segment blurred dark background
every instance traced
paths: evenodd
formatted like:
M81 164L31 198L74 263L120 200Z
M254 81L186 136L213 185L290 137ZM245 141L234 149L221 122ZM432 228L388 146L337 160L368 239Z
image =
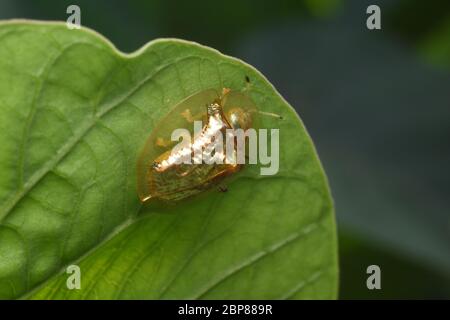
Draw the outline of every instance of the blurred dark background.
M132 52L154 38L175 37L199 42L246 61L260 70L299 113L312 137L329 178L335 201L339 236L341 273L340 298L450 298L450 5L450 1L395 0L377 1L312 0L262 1L229 0L225 1L88 1L0 0L0 19L23 18L46 20L67 20L66 7L72 3L81 6L81 25L93 28L111 40L121 51ZM366 287L366 267L372 264L380 265L382 274L381 290L369 291ZM371 4L380 5L382 29L370 31L366 27L366 7Z

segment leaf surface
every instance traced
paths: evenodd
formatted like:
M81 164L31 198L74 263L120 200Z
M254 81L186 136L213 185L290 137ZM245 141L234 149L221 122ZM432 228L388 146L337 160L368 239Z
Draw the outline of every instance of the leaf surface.
M337 251L333 207L326 179L311 141L296 113L259 72L243 62L197 44L173 39L155 40L133 54L121 54L108 41L88 29L68 30L64 24L20 21L0 23L0 143L0 298L71 299L234 298L335 298L337 289ZM227 193L211 192L199 198L173 205L141 205L136 194L136 160L146 138L158 122L178 102L201 89L226 87L236 90L244 89L246 76L251 80L250 96L261 110L281 114L283 119L264 119L264 127L280 129L280 170L276 176L260 176L257 170L247 168L229 184ZM69 290L65 284L69 276L64 270L74 263L81 269L81 290Z

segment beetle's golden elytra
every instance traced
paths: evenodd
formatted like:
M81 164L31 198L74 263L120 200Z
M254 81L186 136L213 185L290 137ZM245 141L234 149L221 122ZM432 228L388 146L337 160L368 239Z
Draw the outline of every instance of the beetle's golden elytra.
M195 195L220 184L225 178L237 172L242 168L243 164L233 163L214 163L208 164L199 162L185 163L179 160L188 153L195 158L196 150L205 150L214 143L214 137L217 133L224 134L227 129L241 129L246 130L253 126L256 107L247 95L241 92L225 89L219 94L214 88L193 94L176 105L169 113L157 126L150 135L138 160L137 169L138 193L141 201L145 202L151 199L158 199L166 201L178 201ZM174 150L176 142L171 141L172 131L179 128L186 128L191 134L191 143L186 147ZM194 134L193 125L194 121L202 121L203 126L198 134ZM225 157L226 150L224 149L219 156ZM233 150L232 155L237 151Z

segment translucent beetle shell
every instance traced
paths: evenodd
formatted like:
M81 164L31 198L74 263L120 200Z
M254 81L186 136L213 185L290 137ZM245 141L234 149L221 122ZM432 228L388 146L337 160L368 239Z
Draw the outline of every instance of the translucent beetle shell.
M159 199L165 201L178 201L195 195L220 184L222 180L242 169L243 164L232 163L210 164L203 163L197 164L175 164L171 161L174 154L174 148L180 141L171 141L173 130L182 128L188 130L191 136L192 146L206 144L205 136L209 131L219 130L223 132L227 129L242 129L255 128L255 116L256 106L247 95L241 92L224 89L221 93L214 89L208 89L194 94L181 101L162 119L151 133L138 159L137 171L138 194L141 201L145 202L151 199ZM202 121L201 134L194 135L194 121ZM214 127L217 119L221 120L221 125Z

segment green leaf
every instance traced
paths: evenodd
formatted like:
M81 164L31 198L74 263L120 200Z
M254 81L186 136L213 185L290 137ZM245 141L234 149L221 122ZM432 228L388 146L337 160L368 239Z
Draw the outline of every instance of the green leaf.
M335 298L337 289L337 250L333 207L326 179L310 139L296 113L259 72L243 62L197 44L173 39L152 41L134 54L121 54L106 40L88 29L70 30L62 23L48 23L9 21L0 24L0 144L0 298L100 298ZM198 199L167 206L141 206L136 193L136 160L147 136L158 122L178 101L202 89L227 87L237 90L244 88L246 75L251 81L250 96L261 109L282 114L283 120L267 119L264 126L280 128L280 170L277 175L262 177L249 167L229 184L227 193L211 192ZM81 290L68 290L66 267L73 264L81 267Z

